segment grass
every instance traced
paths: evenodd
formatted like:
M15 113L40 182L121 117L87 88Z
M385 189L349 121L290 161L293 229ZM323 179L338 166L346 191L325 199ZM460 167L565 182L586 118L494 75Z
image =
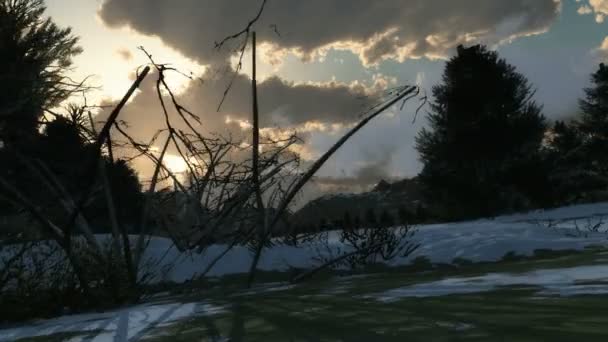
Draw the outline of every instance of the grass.
M478 295L454 296L432 298L408 299L393 303L381 303L371 300L364 300L347 294L328 297L308 297L304 299L290 292L249 298L244 302L236 302L230 311L219 316L195 318L156 331L157 336L148 341L213 341L216 336L229 336L231 341L457 341L571 341L577 339L584 341L605 341L608 335L608 316L603 313L608 303L608 297L536 298L530 289L506 289Z
M312 281L279 291L260 292L244 295L242 276L233 276L192 284L154 300L189 302L204 301L227 308L224 312L210 316L196 316L165 326L153 328L146 336L145 341L156 342L200 341L220 341L219 337L229 337L231 342L244 341L570 341L608 341L608 315L604 313L608 304L608 296L578 296L568 297L548 296L540 297L537 293L539 288L514 286L476 294L420 298L408 298L386 303L364 296L395 288L432 281L448 277L465 277L497 272L518 273L534 270L603 264L608 256L608 249L592 248L582 251L557 252L542 250L530 258L510 254L496 263L473 263L466 260L457 260L456 265L433 265L422 259L412 266L395 268L373 266L361 272L363 277L338 277L328 272ZM37 342L58 341L70 336L57 335L44 338L22 340L19 342ZM265 281L285 280L286 274L266 273L260 276Z
M524 272L536 269L557 268L599 264L606 254L605 250L590 249L580 252L561 252L539 251L532 257L508 257L497 263L472 263L462 262L460 267L440 265L418 272L408 272L408 268L386 269L361 277L339 279L327 277L283 291L236 297L219 288L206 294L215 304L230 306L225 313L210 317L195 317L166 328L156 329L148 341L162 342L189 341L214 341L218 336L231 337L230 341L490 341L605 341L608 337L608 315L604 314L608 301L608 296L538 297L536 288L509 287L486 293L423 298L407 298L388 304L365 298L361 295L452 276L472 276L495 272ZM330 288L343 290L332 294L323 293Z
M68 341L73 339L80 338L85 341L90 339L92 340L100 331L92 330L85 333L81 332L69 332L55 333L51 335L23 338L16 341L17 342L61 342Z

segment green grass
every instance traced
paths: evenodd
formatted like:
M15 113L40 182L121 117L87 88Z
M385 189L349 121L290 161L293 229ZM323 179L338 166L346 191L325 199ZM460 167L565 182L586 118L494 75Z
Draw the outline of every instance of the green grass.
M511 254L496 263L474 263L458 259L456 265L433 265L421 258L414 266L391 268L373 266L361 271L364 277L339 277L327 271L311 281L286 290L243 295L244 276L232 276L183 286L156 300L190 302L205 301L225 308L225 312L211 316L196 316L172 324L150 330L145 340L153 342L216 341L218 336L229 337L231 342L244 341L475 341L608 341L608 296L540 297L537 288L507 287L485 293L422 298L404 298L395 302L385 303L363 296L401 287L428 282L448 277L470 277L495 272L519 273L534 270L603 264L608 257L608 249L590 248L580 252L570 251L563 252L537 251L533 257L523 257ZM260 274L260 281L286 280L287 274L272 272ZM75 335L66 334L20 341L35 342L58 341ZM341 290L331 294L326 291Z
M158 342L195 341L213 341L216 336L232 337L230 341L571 341L608 341L608 335L608 296L540 297L536 294L538 289L512 287L479 294L421 298L405 298L396 302L384 303L371 299L364 299L362 295L453 276L472 276L494 272L524 272L533 270L599 264L606 254L605 250L590 249L580 252L559 253L540 251L532 258L508 258L496 263L467 264L459 267L438 265L420 272L408 272L408 268L383 269L366 277L339 280L327 276L289 290L236 297L231 292L218 289L207 291L204 296L216 304L230 307L225 313L210 317L195 317L166 328L156 329L149 340ZM323 294L324 290L341 286L346 285L339 294ZM189 294L188 300L196 299L196 294Z
M219 316L194 318L156 331L157 336L148 340L153 341L212 341L215 335L230 336L232 341L461 341L574 341L605 341L608 337L608 315L604 314L608 303L608 297L535 298L530 290L506 289L478 295L456 296L416 299L407 299L388 304L344 295L320 298L309 297L304 299L290 292L248 298L242 302L236 302L230 311Z

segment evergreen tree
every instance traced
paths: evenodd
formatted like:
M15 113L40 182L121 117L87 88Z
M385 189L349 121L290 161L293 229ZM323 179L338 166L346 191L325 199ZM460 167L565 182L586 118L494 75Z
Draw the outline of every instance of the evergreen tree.
M553 185L553 196L558 204L567 204L574 203L584 200L594 200L588 197L597 191L605 190L608 185L608 157L605 153L608 149L608 67L601 63L599 68L591 77L592 87L585 89L585 98L580 100L580 107L582 114L574 121L568 123L557 121L550 133L549 153L552 164L551 180Z
M588 154L577 122L569 122L557 121L549 133L549 137L547 153L547 158L550 165L550 172L547 173L552 186L548 194L553 200L553 205L557 206L562 205L573 204L584 198L586 194L597 189L606 188L606 183L602 178L594 169L593 165L594 163Z
M531 99L534 92L525 77L493 51L489 51L483 46L477 45L469 48L458 46L457 55L446 63L442 82L433 88L434 102L428 117L431 129L423 129L417 138L416 147L424 166L421 176L430 200L444 205L447 216L458 217L488 215L507 209L516 209L527 204L527 199L532 199L541 192L543 172L538 172L538 155L545 132L545 120L538 105Z
M354 228L358 229L362 227L362 225L361 220L359 215L356 215L353 222L354 226Z
M422 222L426 220L428 215L425 209L421 203L419 201L416 206L415 213L414 217L415 215L416 222Z
M60 28L49 18L44 18L45 7L43 0L0 0L0 72L0 132L0 139L5 144L13 143L37 133L38 122L44 111L58 105L76 91L82 90L82 86L66 77L72 63L72 58L80 53L81 49L77 44L78 38L73 35L70 28Z
M328 226L328 220L326 218L322 218L319 220L318 231L323 231L327 230Z
M343 217L343 228L346 229L352 229L353 227L353 221L349 212L347 211L345 211Z
M550 145L552 149L563 155L564 155L578 148L582 145L583 140L579 130L576 122L570 123L559 120L555 122L553 127L550 132Z
M0 0L0 86L0 176L14 185L20 186L24 190L31 189L41 192L40 187L18 162L14 149L18 148L20 154L35 155L40 145L38 126L39 121L46 109L57 106L74 91L83 90L80 85L72 83L66 76L74 56L81 52L77 44L77 38L73 36L70 29L61 29L48 18L44 18L45 7L42 0ZM5 214L12 214L18 209L0 195L0 206Z
M9 182L36 205L49 211L55 222L63 224L66 219L64 210L60 204L63 198L41 185L40 173L51 172L74 200L78 200L87 186L89 171L84 161L91 160L97 154L91 141L95 138L84 124L89 121L83 110L75 106L69 106L67 116L56 115L53 121L39 125L45 111L57 107L74 92L85 90L83 86L70 80L67 75L72 65L72 58L82 52L70 28L60 28L49 18L44 17L46 8L43 0L0 0L0 65L0 121L0 176ZM134 170L124 161L115 162L106 157L101 157L106 168L119 221L123 224L134 226L141 213L142 197L139 181ZM97 191L84 209L86 216L98 226L109 229L107 204L102 192ZM3 214L12 215L17 209L9 201L0 196L0 207L4 207Z
M580 106L582 113L579 124L579 129L582 134L585 147L585 152L588 158L593 161L594 168L603 174L608 173L608 140L608 67L604 64L600 64L599 69L591 76L592 87L585 89L585 98L580 100Z
M393 218L391 214L385 209L384 209L381 214L380 219L380 225L385 228L393 226L395 223Z
M398 215L399 223L403 225L408 224L408 222L410 218L410 216L406 208L402 206L401 205L398 209Z
M377 225L378 222L376 218L375 212L373 208L369 208L366 212L365 217L365 223L373 227L373 226Z

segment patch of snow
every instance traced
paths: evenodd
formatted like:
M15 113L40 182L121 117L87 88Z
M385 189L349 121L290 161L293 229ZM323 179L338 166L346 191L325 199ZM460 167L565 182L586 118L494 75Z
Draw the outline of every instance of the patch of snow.
M279 285L276 283L268 283L264 285L256 287L250 290L238 293L238 294L234 296L245 296L259 294L274 292L286 291L294 288L297 286L294 284L287 284ZM270 287L269 284L273 284Z
M525 213L500 216L495 219L504 222L528 222L536 220L568 220L595 217L608 217L608 202L601 202L599 203L585 204L569 206L545 210L537 210Z
M446 328L450 329L454 331L465 331L474 328L474 325L466 323L459 322L453 323L455 322L445 322L440 321L434 323L439 327Z
M520 274L492 273L476 277L462 277L448 278L433 282L425 283L394 289L378 294L366 296L368 298L374 298L383 302L390 302L409 297L428 297L476 293L492 291L506 286L539 287L543 288L537 294L542 295L550 295L569 296L585 294L608 294L608 265L601 265L597 266L584 266L569 268L538 270ZM588 284L593 282L597 284Z
M396 258L386 263L390 266L396 266L408 264L417 257L427 257L432 263L450 263L457 257L470 260L475 262L500 260L506 253L513 252L518 255L532 255L536 249L564 250L569 249L581 250L591 245L608 245L608 233L590 233L582 237L569 236L563 232L538 225L538 220L571 220L585 218L598 218L608 214L608 203L573 206L544 211L540 211L465 222L424 225L420 226L411 241L422 246L407 258ZM208 247L202 254L191 252L181 253L168 238L151 237L142 259L145 264L151 265L156 276L153 281L167 280L180 283L191 279L206 268L215 257L225 252L228 246L219 244ZM292 268L308 269L319 265L318 258L350 252L349 248L340 241L340 231L327 232L327 242L314 241L302 244L297 247L280 244L278 239L275 246L264 250L259 261L258 268L263 271L288 271ZM207 277L213 278L227 275L248 273L253 257L250 250L244 246L235 246L208 272ZM566 229L575 227L566 221L563 225ZM99 236L102 241L109 236ZM163 277L164 269L168 270Z
M365 279L369 278L373 275L369 274L355 274L357 275L341 276L337 276L332 278L333 281L340 282L351 282L352 280Z
M78 332L85 336L89 332L99 331L94 337L85 339L89 342L114 341L118 342L135 341L140 339L157 327L165 326L191 316L214 315L222 312L223 308L214 306L207 303L165 303L163 304L149 304L130 307L118 310L95 314L84 314L65 316L48 320L33 322L26 326L0 330L0 341L13 341L24 338L50 335L68 332ZM75 342L85 341L84 337L77 337L69 340Z
M321 291L320 294L329 295L337 295L344 294L348 293L351 288L352 290L352 285L342 285L340 286L335 286Z

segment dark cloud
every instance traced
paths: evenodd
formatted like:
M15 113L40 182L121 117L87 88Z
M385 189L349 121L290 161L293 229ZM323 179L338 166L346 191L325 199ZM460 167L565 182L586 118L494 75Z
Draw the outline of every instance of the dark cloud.
M561 4L560 0L462 0L456 1L434 0L307 0L269 0L266 10L256 28L259 41L269 43L275 51L264 50L263 58L277 63L288 49L306 59L322 56L329 47L354 51L367 67L388 59L403 60L413 57L446 57L458 44L479 42L492 45L523 36L547 31L558 15ZM238 41L219 52L213 48L215 42L241 29L257 12L260 0L106 0L98 12L103 21L111 27L128 26L141 33L160 37L165 43L202 64L210 65L219 70L225 66ZM375 94L381 87L332 83L320 84L295 84L273 76L259 84L261 118L263 126L296 127L307 123L338 124L352 123L369 103L363 96ZM352 167L356 170L341 178L336 172L328 172L329 177L319 177L311 187L322 193L330 191L365 191L382 179L392 180L389 164L400 161L394 149L378 145L376 141L385 137L404 146L412 146L416 129L404 126L407 132L384 127L381 135L377 130L360 132L363 138L353 140L354 147L344 159L356 165L354 160L364 160L365 164ZM248 120L251 111L250 80L245 76L238 76L221 113L215 112L227 82L225 77L208 79L204 84L194 83L179 97L187 106L200 115L205 131L241 132L237 121L226 124L227 115L234 120ZM130 123L130 131L141 138L148 138L164 123L151 77L121 117ZM376 147L383 159L356 150L362 145ZM279 29L280 36L274 32L273 23ZM410 150L408 162L415 159Z
M522 36L546 31L556 18L561 4L560 0L464 0L456 1L434 0L386 0L380 1L358 0L324 0L290 1L268 1L266 10L256 28L259 33L259 40L273 43L279 48L291 49L309 57L328 45L339 43L344 48L354 50L366 64L373 64L384 59L403 59L414 56L443 56L457 44L479 42L491 45ZM257 12L261 1L243 0L106 0L99 12L105 23L113 27L128 26L142 33L158 36L170 45L205 64L214 64L227 58L213 49L214 42L241 29ZM280 36L275 33L272 24L280 30Z
M374 88L367 88L361 85L348 85L333 83L312 85L308 84L295 84L272 77L258 84L261 127L269 128L300 128L304 131L298 135L306 133L306 123L341 124L350 123L356 120L373 99ZM205 132L212 132L237 136L246 133L241 126L250 120L251 110L251 82L244 76L237 76L219 113L217 109L228 83L227 77L208 79L203 82L192 81L185 90L177 96L180 103L200 117L202 124L199 128ZM165 127L165 120L156 90L157 74L153 73L142 84L139 91L120 114L120 119L128 123L129 133L140 140L150 139L159 129ZM170 98L164 97L172 121L179 130L187 127L172 109ZM109 109L98 115L97 120L102 122L109 113Z

